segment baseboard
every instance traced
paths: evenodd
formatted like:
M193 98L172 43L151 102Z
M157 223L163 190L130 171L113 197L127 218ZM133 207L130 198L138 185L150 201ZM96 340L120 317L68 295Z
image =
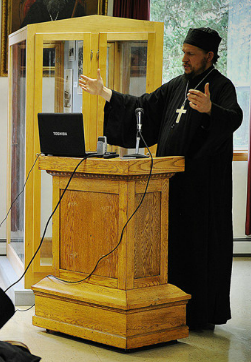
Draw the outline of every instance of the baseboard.
M0 239L0 255L6 256L4 255L6 255L6 240L4 239Z
M234 241L234 250L233 252L234 256L241 255L246 256L250 256L251 254L251 238L235 238Z
M7 294L14 304L16 306L30 306L34 304L34 300L35 300L33 291L29 289L25 289L24 286L23 280L21 280L14 286L8 290ZM13 283L18 280L18 277L6 256L0 256L0 276L5 288L7 288Z

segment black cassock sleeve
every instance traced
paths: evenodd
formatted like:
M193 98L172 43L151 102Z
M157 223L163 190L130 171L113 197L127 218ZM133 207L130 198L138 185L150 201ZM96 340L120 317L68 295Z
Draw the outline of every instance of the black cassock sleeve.
M109 144L121 146L127 148L134 148L136 141L136 118L135 111L138 107L143 108L144 112L142 119L142 133L146 142L149 147L157 143L165 105L165 101L167 98L167 85L165 85L150 94L145 94L139 97L123 94L113 91L111 101L106 103L104 111L104 135L106 135ZM139 146L144 147L143 142Z

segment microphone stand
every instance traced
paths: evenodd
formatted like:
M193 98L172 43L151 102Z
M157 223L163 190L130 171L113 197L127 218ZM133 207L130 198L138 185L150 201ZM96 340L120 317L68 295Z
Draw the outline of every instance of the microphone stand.
M141 120L141 114L144 112L142 108L137 108L135 111L136 116L137 120L137 125L136 142L136 146L135 153L133 154L128 154L123 157L124 158L148 158L149 156L142 154L139 153L140 136L141 132L142 125Z

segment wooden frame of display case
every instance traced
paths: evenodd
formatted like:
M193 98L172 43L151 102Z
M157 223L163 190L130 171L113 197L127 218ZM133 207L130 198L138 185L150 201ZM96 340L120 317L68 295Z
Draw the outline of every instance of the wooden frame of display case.
M13 63L12 47L22 41L26 41L26 92L25 121L25 137L24 162L25 166L24 173L26 178L33 166L36 156L40 152L37 121L37 113L42 110L43 48L44 41L57 42L65 40L84 40L85 52L83 60L84 73L89 76L96 77L97 69L101 68L101 74L106 74L107 69L107 46L111 42L128 41L132 40L139 41L146 40L148 44L146 78L146 91L151 92L162 84L163 23L117 18L95 15L82 18L67 19L54 22L32 24L14 33L9 36L9 80L8 143L8 173L7 208L11 203L11 146L12 112L14 106L12 102L13 89L12 85ZM24 240L25 248L24 263L21 263L11 245L11 225L9 220L7 227L7 251L8 257L12 264L20 274L29 263L40 242L41 228L40 216L41 212L41 176L37 165L35 165L26 186L24 204L25 223L24 228ZM87 94L82 94L82 106L85 123L85 131L87 150L96 150L97 136L103 135L103 113L104 101L96 96L91 96ZM28 288L48 274L52 272L52 265L40 265L40 251L25 276L25 287ZM118 80L118 69L116 65L113 76L115 87ZM57 80L60 84L63 72L60 72ZM60 94L57 103L61 102Z

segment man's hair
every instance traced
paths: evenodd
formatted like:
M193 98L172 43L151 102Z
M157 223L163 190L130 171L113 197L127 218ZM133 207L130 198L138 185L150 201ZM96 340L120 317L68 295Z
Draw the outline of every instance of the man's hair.
M201 51L202 49L205 53L206 54L211 51L213 51L214 55L213 59L212 60L213 64L216 64L219 58L218 52L216 50L216 52L212 50L206 50L201 48Z

